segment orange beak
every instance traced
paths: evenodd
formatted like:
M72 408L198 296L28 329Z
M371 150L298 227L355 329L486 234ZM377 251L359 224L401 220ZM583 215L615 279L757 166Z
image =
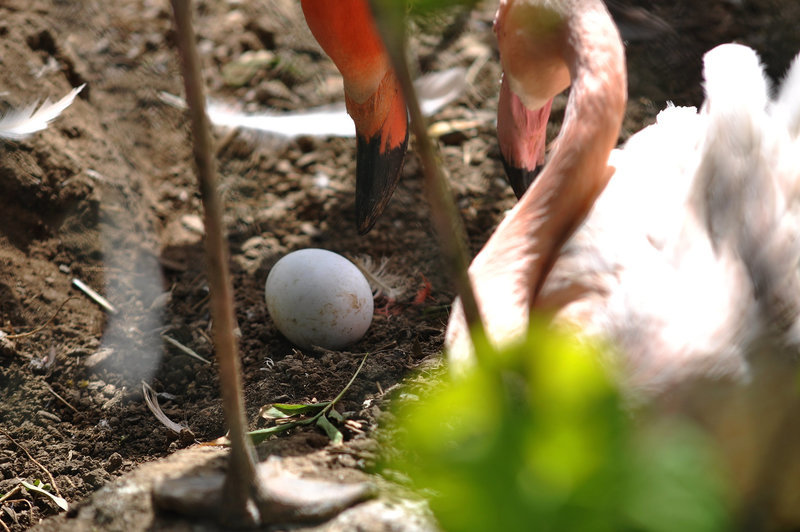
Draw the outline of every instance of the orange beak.
M519 98L510 88L506 76L504 75L499 96L497 125L498 139L503 163L507 177L517 198L521 197L540 172L545 162L546 128L552 105L552 98L540 109L532 111L526 108Z
M370 230L389 201L398 182L408 144L408 115L400 86L391 67L389 58L379 35L366 0L302 0L301 4L310 30L326 53L330 56L342 75L347 109L355 124L357 139L356 194L356 213L358 232L363 235Z

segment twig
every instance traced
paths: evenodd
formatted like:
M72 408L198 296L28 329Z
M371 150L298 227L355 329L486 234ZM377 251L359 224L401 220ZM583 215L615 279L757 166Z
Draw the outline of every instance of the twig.
M184 353L198 360L207 364L211 364L211 361L203 357L188 347L167 335L162 333L161 337L168 343L182 351Z
M10 528L1 520L0 519L0 524L6 532L10 532Z
M209 301L210 295L208 295L208 294L204 296L196 303L190 308L191 312L195 312Z
M77 278L73 278L72 283L74 286L83 292L91 299L111 314L116 314L117 310L107 299Z
M79 412L75 407L68 402L54 390L53 389L49 384L45 383L45 384L47 388L53 395L74 412L77 413Z
M49 477L50 483L53 487L57 495L61 497L60 492L52 475L47 468L46 468L34 458L26 448L15 440L8 432L1 428L0 427L0 432L4 435L13 443L25 453L31 461L35 464Z
M4 502L8 499L14 494L21 489L21 485L17 484L12 490L5 494L1 496L0 497L0 503Z
M31 518L32 518L33 512L33 505L31 501L29 499L25 498L22 498L18 499L10 499L6 502L11 503L18 503L25 504L29 507L27 511L31 514ZM18 484L18 486L22 488L22 484Z
M2 337L8 339L15 339L30 336L42 330L48 326L55 318L65 305L68 302L72 299L75 299L75 296L71 296L64 300L58 308L53 314L45 323L38 327L30 331L24 333L14 334L9 335L7 334Z

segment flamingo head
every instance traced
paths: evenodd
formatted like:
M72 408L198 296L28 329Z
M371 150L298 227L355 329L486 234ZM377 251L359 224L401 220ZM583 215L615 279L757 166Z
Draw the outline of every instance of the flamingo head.
M519 98L510 88L506 77L503 77L498 104L497 131L502 160L507 178L517 198L521 197L538 175L545 163L546 129L551 109L552 99L540 108L532 111L526 108Z
M497 126L500 149L507 177L517 197L521 197L542 169L545 161L546 130L554 95L567 88L571 80L562 52L566 35L566 15L562 8L545 6L542 2L535 2L524 0L503 0L500 5L496 16L494 29L498 40L503 76L498 104Z

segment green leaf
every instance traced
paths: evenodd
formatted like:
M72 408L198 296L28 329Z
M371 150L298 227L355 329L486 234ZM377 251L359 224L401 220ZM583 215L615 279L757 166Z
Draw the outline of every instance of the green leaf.
M472 8L477 4L477 0L411 0L410 5L412 11L421 14L429 14L434 13L458 6L461 7Z
M631 445L631 485L626 512L636 528L662 532L676 530L709 531L734 529L733 524L728 521L727 508L718 495L725 490L722 473L712 453L705 434L685 420L667 419L647 423L636 433ZM680 508L680 512L674 512L674 508Z
M49 498L60 508L65 511L68 511L69 506L66 500L39 486L41 482L37 480L34 485L23 480L20 481L22 486L26 488L28 491L37 493L45 496Z
M356 371L347 384L333 400L312 404L288 404L278 403L262 408L260 413L261 417L272 420L281 419L286 419L303 415L311 415L308 417L283 423L269 428L261 429L248 433L252 441L256 445L271 436L301 425L308 425L315 422L326 432L334 444L342 443L343 439L342 433L332 425L325 416L326 410L332 418L343 423L344 419L333 407L344 395L350 387L366 362L368 353L362 359Z
M284 419L292 416L285 413L271 405L267 406L263 406L259 412L259 416L264 419L269 421L277 419Z
M276 409L290 415L306 414L319 412L329 405L329 400L317 403L309 404L284 404L278 403L271 405Z
M325 431L328 436L333 444L336 445L343 443L343 436L341 432L331 423L325 415L321 415L317 420L316 424Z
M335 408L331 408L328 412L328 416L334 420L340 423L344 423L345 419L344 418Z
M373 7L389 10L395 13L402 13L409 10L418 16L427 16L455 7L463 7L471 9L478 3L478 0L372 0Z
M277 403L261 409L260 416L265 419L283 419L296 416L310 414L317 414L331 403L326 401L312 404L287 404Z
M281 433L297 426L307 424L307 422L291 422L249 432L248 433L254 445L257 445L273 435Z

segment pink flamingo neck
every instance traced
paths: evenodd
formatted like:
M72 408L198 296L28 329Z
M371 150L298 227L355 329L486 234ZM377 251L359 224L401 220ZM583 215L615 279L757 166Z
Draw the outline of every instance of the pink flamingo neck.
M523 101L547 101L563 88L558 81L566 68L572 83L565 118L550 159L538 178L502 223L476 261L496 262L489 267L494 270L525 269L530 289L527 306L531 307L562 246L582 222L613 173L606 161L617 141L627 98L624 52L618 32L601 1L548 2L511 0L504 2L498 15L508 17L503 23L509 30L504 36L499 35L501 54L508 53L503 62L507 73L517 80L517 88L528 92L520 96ZM552 82L531 79L529 72L536 72L539 65L552 74ZM524 256L523 263L499 263L508 256Z

